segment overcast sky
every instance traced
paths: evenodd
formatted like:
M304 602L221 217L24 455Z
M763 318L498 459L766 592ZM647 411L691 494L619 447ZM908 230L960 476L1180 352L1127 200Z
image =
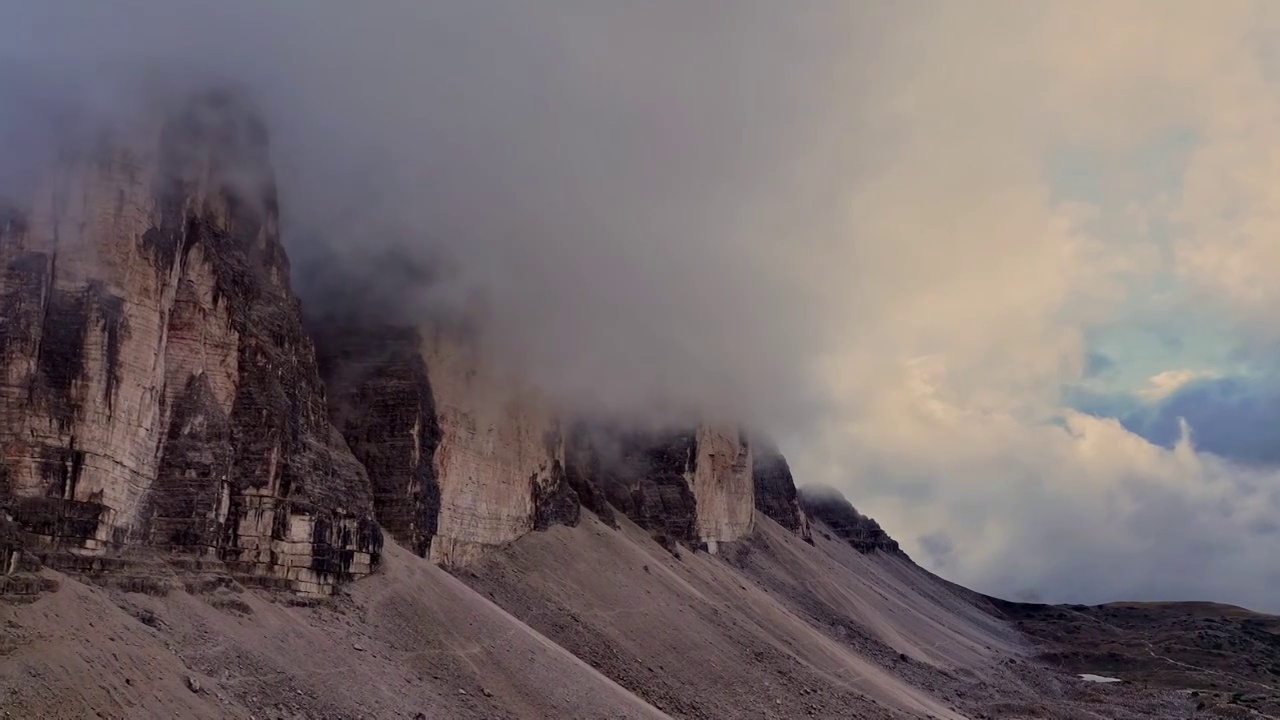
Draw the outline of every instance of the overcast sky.
M1280 384L1277 380L1280 286L1280 5L1264 0L869 2L571 2L273 2L0 0L0 49L10 62L0 83L10 98L23 77L54 87L96 88L94 107L130 105L120 80L157 65L182 78L213 75L243 82L257 94L271 125L289 246L310 304L326 296L304 272L309 262L325 262L376 283L389 249L429 259L446 279L404 296L408 317L447 302L480 309L493 350L560 398L582 405L642 409L660 397L747 419L777 435L801 482L836 485L925 565L984 592L1043 600L1214 599L1280 612ZM0 104L0 138L11 155L33 134L27 104Z

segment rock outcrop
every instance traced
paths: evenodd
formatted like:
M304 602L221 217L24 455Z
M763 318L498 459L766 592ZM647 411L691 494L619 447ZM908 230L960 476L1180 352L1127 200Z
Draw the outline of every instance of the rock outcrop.
M316 341L321 372L327 386L332 419L367 472L371 484L376 517L386 532L420 556L427 556L437 529L441 498L434 457L441 440L441 431L418 333L412 329L379 323L372 320L346 321L328 318L311 324Z
M777 448L766 440L757 438L752 440L753 448L753 475L755 506L764 514L807 541L812 541L808 518L802 507L790 468L785 458Z
M561 522L575 525L578 519L578 502L567 482L564 469L564 443L559 424L550 407L535 394L511 382L503 382L466 337L439 327L425 334L422 350L438 414L441 438L433 460L441 494L440 513L430 551L431 560L448 565L462 565L474 559L485 547L505 544L536 528Z
M0 502L22 532L25 547L57 564L91 570L100 557L145 545L220 562L234 574L321 594L342 579L366 574L377 561L381 543L365 473L330 423L310 339L304 334L279 233L278 210L264 127L236 94L210 92L127 130L64 149L57 166L31 181L29 198L12 198L0 215Z
M844 496L832 488L821 486L804 486L798 491L802 507L810 518L827 526L840 538L864 554L879 552L897 554L905 558L906 554L901 551L899 544L888 535L875 520L859 513Z
M715 551L719 543L734 541L749 533L754 523L754 490L751 446L740 429L703 424L692 430L638 431L596 427L576 429L568 475L579 497L599 504L599 497L669 545L676 542Z
M703 424L698 428L696 436L696 462L688 478L697 502L696 524L699 540L715 553L718 543L736 541L750 532L754 522L754 489L752 451L745 435L736 427L715 426Z
M535 529L578 522L579 500L566 479L564 435L548 405L532 392L499 378L476 350L465 333L442 324L423 331L375 322L324 317L312 322L330 395L332 418L369 472L378 519L390 534L420 555L449 566L465 565L486 548L506 544Z

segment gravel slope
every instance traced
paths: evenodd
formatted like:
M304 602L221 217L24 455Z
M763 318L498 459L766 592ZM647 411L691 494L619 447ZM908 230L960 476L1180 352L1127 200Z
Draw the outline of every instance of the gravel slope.
M106 590L59 575L60 589L28 605L0 605L0 711L16 718L410 718L421 712L428 718L664 718L662 714L438 568L398 547L389 547L382 572L355 585L349 596L308 607L257 591L201 595L173 592L164 597ZM188 677L197 681L200 691L191 691Z
M942 581L895 554L862 555L817 524L811 546L758 513L753 535L714 556L682 550L677 558L624 518L616 530L587 514L582 525L532 533L454 576L396 546L388 546L383 569L331 600L306 605L295 598L233 587L197 595L178 590L159 596L93 586L47 571L60 587L29 604L0 603L0 714L13 718L459 718L948 718L1190 718L1199 699L1167 685L1088 683L1044 661L1042 641L1031 642L990 600Z

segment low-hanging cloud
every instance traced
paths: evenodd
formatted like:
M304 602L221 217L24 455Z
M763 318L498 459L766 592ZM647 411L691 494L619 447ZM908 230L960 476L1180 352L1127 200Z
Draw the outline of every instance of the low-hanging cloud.
M1124 321L1125 302L1167 277L1235 330L1234 343L1255 356L1275 341L1264 320L1275 303L1273 171L1261 152L1280 148L1274 12L1260 2L911 2L848 1L663 3L485 0L477 2L196 2L192 0L0 0L1 93L40 97L0 106L0 143L14 158L32 147L30 114L71 93L108 118L133 110L126 87L146 73L174 84L224 80L248 86L268 118L296 284L312 308L361 286L412 322L444 307L480 314L492 351L564 402L597 409L638 410L677 400L706 412L743 418L778 436L801 482L837 486L917 557L984 591L1056 600L1196 596L1278 608L1280 568L1273 529L1278 483L1266 467L1245 468L1187 442L1152 443L1113 420L1066 408L1062 390L1125 362L1090 346L1091 330ZM1070 190L1052 176L1054 158L1077 151L1101 158L1106 182L1102 199ZM1132 153L1169 137L1192 138L1194 145L1171 178L1152 179ZM23 179L12 162L0 173L0 192Z
M815 396L802 368L823 338L814 314L798 311L812 294L803 277L789 272L787 258L815 241L796 225L808 216L804 152L832 108L829 81L848 51L843 44L867 33L834 4L797 11L761 3L727 14L723 8L575 2L385 3L201 2L128 0L111 4L61 1L5 10L4 48L40 78L71 79L77 88L122 88L140 74L161 75L171 84L223 81L246 85L268 116L285 214L286 243L300 271L326 264L328 272L298 272L297 285L313 308L333 296L328 285L340 273L349 287L385 290L388 257L436 269L429 283L409 284L395 308L412 322L441 304L480 314L494 353L564 400L625 410L660 399L760 421L803 420Z

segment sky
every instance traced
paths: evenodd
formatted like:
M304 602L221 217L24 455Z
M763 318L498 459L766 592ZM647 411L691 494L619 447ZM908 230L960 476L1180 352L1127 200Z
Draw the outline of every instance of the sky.
M710 415L739 418L776 436L801 484L831 484L884 526L919 563L971 588L1016 599L1086 602L1132 599L1212 599L1280 613L1280 323L1271 321L1280 298L1280 6L1266 0L1059 0L706 2L377 2L0 0L0 95L35 86L110 120L144 111L131 81L157 71L179 86L217 79L242 83L257 97L271 129L288 245L304 304L323 305L335 267L352 282L377 288L391 256L431 265L431 278L403 289L398 310L411 320L454 306L481 318L492 353L569 407L640 413L683 404ZM36 147L38 104L26 100L0 103L0 144L10 160Z

